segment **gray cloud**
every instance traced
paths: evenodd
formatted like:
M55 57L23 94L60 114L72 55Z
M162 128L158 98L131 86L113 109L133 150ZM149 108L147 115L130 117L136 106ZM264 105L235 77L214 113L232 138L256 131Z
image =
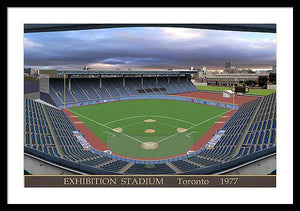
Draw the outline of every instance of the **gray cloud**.
M41 33L36 33L27 35L24 41L25 45L24 60L26 66L81 66L89 64L99 64L98 67L108 68L104 65L110 65L111 68L171 68L186 68L204 65L217 66L224 66L225 61L230 61L240 66L270 66L275 62L276 54L276 43L275 37L268 36L264 38L260 35L256 38L251 38L250 34L241 38L241 33L216 31L210 30L181 30L177 31L172 29L158 28L143 29L141 28L134 29L110 30L95 30L71 32Z

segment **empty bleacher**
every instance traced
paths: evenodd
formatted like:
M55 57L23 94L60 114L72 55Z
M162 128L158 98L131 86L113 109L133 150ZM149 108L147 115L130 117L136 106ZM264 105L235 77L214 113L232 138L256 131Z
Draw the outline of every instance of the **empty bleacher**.
M24 145L41 151L44 152L49 153L56 156L58 155L53 138L53 137L50 131L49 126L46 120L45 114L44 114L40 103L25 98L24 105Z
M70 91L69 88L69 83L67 78L64 85L64 78L49 78L49 94L50 96L57 106L63 105L64 101L66 104L82 102L87 102L92 100L96 100L109 98L127 96L150 95L157 95L176 94L180 93L197 91L197 89L189 79L188 82L185 78L178 77L170 77L170 84L167 77L158 77L156 82L156 77L143 77L143 83L141 78L133 77L125 77L125 87L123 84L122 78L115 77L113 78L108 77L101 79L101 87L99 78L72 78L71 80Z
M134 164L124 173L127 174L150 174L154 175L159 174L172 174L176 173L175 171L170 168L170 167L165 164L157 164L151 168L144 164Z
M250 126L239 152L235 157L236 158L250 154L276 145L275 141L276 133L276 93L274 93L261 98L261 103L257 113L256 114L253 121Z

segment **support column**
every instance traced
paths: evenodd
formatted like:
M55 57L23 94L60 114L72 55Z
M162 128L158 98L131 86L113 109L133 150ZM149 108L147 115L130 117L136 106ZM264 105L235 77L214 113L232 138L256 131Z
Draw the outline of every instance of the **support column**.
M66 79L66 75L64 73L64 88L63 86L64 90L63 88L64 94L64 109L65 107L65 100L66 96L65 98L66 94L65 92L66 86L66 81L65 83Z
M71 90L71 75L68 75L68 88L70 92Z
M170 76L168 76L168 82L170 85Z
M156 74L156 84L158 84L158 78Z
M143 87L143 75L141 75L141 84Z
M123 74L123 87L125 87L125 76Z
M99 76L99 84L100 90L102 87L102 78L100 74Z

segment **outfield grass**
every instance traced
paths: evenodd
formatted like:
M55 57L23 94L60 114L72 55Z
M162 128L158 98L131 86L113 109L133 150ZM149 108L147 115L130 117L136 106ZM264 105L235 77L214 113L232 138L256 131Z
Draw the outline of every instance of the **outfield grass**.
M208 86L194 85L196 86L198 90L209 91L222 92L222 91L231 89L231 87L214 86ZM271 94L276 92L276 90L268 89L251 89L251 87L248 94L251 95L258 95L263 96Z
M97 136L116 154L133 157L148 158L154 158L172 156L186 152L202 135L212 127L214 123L220 119L220 116L227 112L227 109L180 101L164 100L132 100L130 101L123 101L72 108L70 110L75 115ZM155 142L160 146L156 149L147 150L142 148L141 144L145 142ZM177 130L179 128L189 129L185 132L179 133ZM119 128L123 130L120 134L112 129ZM146 133L147 128L156 131L153 133ZM156 122L143 122L150 119Z

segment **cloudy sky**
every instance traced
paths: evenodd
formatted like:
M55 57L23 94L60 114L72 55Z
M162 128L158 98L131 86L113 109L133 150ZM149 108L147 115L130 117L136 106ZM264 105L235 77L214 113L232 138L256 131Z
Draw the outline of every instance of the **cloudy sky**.
M201 68L205 65L209 69L223 69L226 61L230 61L232 65L242 68L270 68L276 61L276 34L269 33L240 32L213 30L159 27L133 27L129 28L121 28L90 30L55 32L29 33L24 34L24 63L25 67L31 67L39 69L53 68L60 69L76 68L80 69L84 66L88 66L94 69L148 69L163 69L172 68L187 69L192 66L195 68Z

